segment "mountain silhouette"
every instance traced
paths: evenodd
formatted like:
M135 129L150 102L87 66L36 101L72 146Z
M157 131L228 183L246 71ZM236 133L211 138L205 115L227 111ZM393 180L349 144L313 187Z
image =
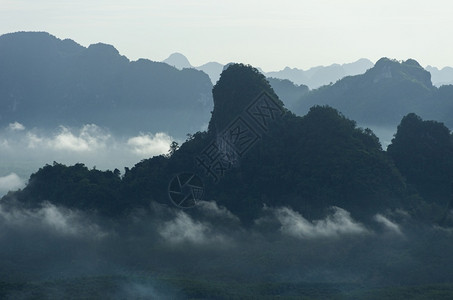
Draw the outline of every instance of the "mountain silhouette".
M420 66L417 61L411 59L401 62L382 57L374 66L362 75L350 76L344 78L333 84L311 91L303 96L298 104L294 106L294 112L303 116L312 105L330 105L361 124L367 125L388 126L396 126L405 115L413 112L424 118L438 120L446 123L449 127L453 126L453 120L445 114L452 111L451 90L448 86L437 88L431 83L431 74Z
M406 178L408 183L414 185L423 197L444 207L452 200L451 195L453 180L453 137L448 128L440 122L423 120L414 113L410 113L402 119L391 145L390 144L387 151L394 161L397 167Z
M179 53L173 53L166 59L163 62L180 70L184 69L185 68L192 68L192 66L189 61L183 54Z
M264 72L260 67L256 68L268 78L274 78L284 80L289 80L297 85L308 86L311 90L334 82L346 76L361 74L374 65L369 59L362 58L355 62L343 64L334 64L327 66L321 66L313 67L307 70L287 67L280 71ZM203 65L196 67L192 66L187 58L182 53L172 53L164 62L179 69L188 68L193 68L204 72L209 75L213 84L217 82L221 73L230 63L224 65L217 62L209 62Z
M108 215L125 214L128 210L138 207L147 208L151 202L168 203L167 186L175 174L194 173L204 181L206 199L215 201L240 217L245 224L249 224L261 214L264 206L275 207L283 206L290 207L310 218L320 218L330 206L340 207L350 212L356 218L365 220L377 212L403 205L406 193L403 178L382 149L378 139L371 131L357 128L356 124L331 107L314 106L304 118L296 116L286 109L262 73L253 67L240 64L231 64L223 73L213 90L214 108L207 132L194 133L170 156L156 156L138 163L120 178L118 172L89 170L82 165L68 167L57 164L45 166L31 177L28 186L22 191L7 195L4 200L15 199L33 205L45 200L53 203L80 209L93 209ZM228 147L222 148L222 143L228 143ZM57 179L59 184L49 184Z
M192 69L179 70L166 64L143 59L132 61L121 55L113 46L100 43L84 47L71 40L61 40L45 32L19 32L0 36L0 126L6 126L10 123L18 122L28 127L54 128L59 125L78 126L89 123L93 123L121 134L164 131L176 137L184 137L187 133L199 130L207 124L212 106L211 90L212 84L207 75L200 71Z
M305 85L312 89L335 82L340 79L346 76L361 74L374 65L369 59L359 59L358 61L346 64L335 64L328 66L322 66L314 67L304 71L300 69L287 67L280 71L268 72L267 71L266 76L282 79L287 79L299 85Z
M298 104L301 99L303 95L308 94L309 90L308 86L304 85L299 85L295 84L289 80L285 79L267 78L268 81L276 93L280 98L288 109L293 110L294 106Z
M431 73L431 79L434 85L438 87L442 86L443 85L452 85L453 83L453 68L451 67L445 67L441 69L439 69L436 67L431 66L427 66L425 69Z
M213 84L215 84L219 79L224 66L221 64L217 62L209 62L205 64L195 68L204 72L210 77Z
M321 218L329 207L340 207L351 213L354 218L364 222L377 213L388 209L409 208L416 214L425 207L424 200L434 205L441 205L432 200L432 186L421 186L419 169L410 168L428 151L444 153L437 165L449 165L448 156L451 151L451 135L443 125L422 129L432 123L424 123L410 115L403 120L389 153L383 151L380 142L371 130L359 128L350 116L355 116L362 122L394 122L408 109L430 113L441 107L439 103L448 102L453 86L433 87L429 74L413 59L401 62L383 58L364 74L346 77L331 85L312 91L284 80L272 79L270 83L260 70L247 65L232 63L225 67L210 96L205 94L212 86L208 76L200 71L189 69L178 70L166 64L143 60L131 62L112 46L100 43L85 48L70 40L62 41L46 33L17 33L0 36L1 66L2 123L18 121L29 126L67 122L98 122L102 125L123 129L173 125L192 133L181 146L174 144L169 154L143 160L120 176L120 172L89 170L82 164L67 167L57 163L46 165L30 177L29 183L23 190L4 196L3 201L17 201L34 207L46 201L51 203L112 216L124 215L137 208L146 209L151 202L168 203L168 186L175 174L197 174L205 183L205 197L228 209L246 224L250 224L263 213L263 207L289 207L311 219ZM302 97L293 107L300 109L307 107L303 117L297 116L287 109L272 86L282 86L282 90L300 92ZM207 131L190 128L194 117L208 117L206 109L214 105ZM410 152L414 138L420 133L423 146L418 154ZM430 172L443 180L442 199L451 175ZM438 149L429 146L428 140L437 141Z

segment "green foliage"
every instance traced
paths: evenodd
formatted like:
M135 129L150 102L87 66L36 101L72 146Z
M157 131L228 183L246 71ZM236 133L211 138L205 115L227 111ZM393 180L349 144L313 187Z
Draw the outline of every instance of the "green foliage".
M360 217L377 210L398 206L404 191L404 183L398 171L382 150L377 138L371 131L356 128L355 122L347 119L332 107L312 107L308 114L302 118L287 114L283 120L273 126L268 134L246 156L241 162L240 168L227 174L213 191L213 198L240 216L250 218L259 212L264 203L270 206L288 205L311 217L319 217L327 207L334 205L347 209Z
M453 138L449 130L441 123L433 121L423 121L420 117L412 113L404 117L398 127L397 133L388 148L388 152L401 172L407 179L410 184L413 184L425 199L435 203L440 204L445 207L451 198L451 188L453 181Z
M289 206L313 218L320 216L328 206L339 206L359 216L399 205L404 192L404 183L398 172L382 150L377 137L368 129L357 128L355 122L348 119L331 107L314 106L305 117L297 117L289 113L269 126L269 130L253 148L241 159L239 167L229 170L217 185L206 179L206 199L215 200L229 209L247 223L257 217L264 204L271 206ZM227 68L213 90L215 105L208 133L195 133L178 150L178 145L172 144L171 157L160 156L144 160L125 172L122 181L117 173L88 170L82 165L67 167L61 165L47 166L32 176L29 184L20 196L33 202L47 201L83 209L96 209L105 213L117 213L129 210L133 207L147 207L151 201L167 202L168 183L174 175L180 172L203 172L195 166L195 158L209 142L216 138L216 131L224 126L243 111L248 104L263 90L275 95L271 87L262 74L252 67L234 63Z
M132 169L128 170L125 174L122 181L121 197L127 200L132 206L136 205L147 208L150 205L151 201L164 202L167 198L167 190L168 184L171 178L170 173L167 168L169 159L163 155L144 160L143 160L135 165Z
M179 148L179 144L175 141L172 141L172 142L169 149L168 154L169 157L173 155Z
M215 134L225 129L227 125L242 113L245 109L261 92L266 91L276 99L279 99L263 74L253 67L240 64L231 64L221 73L221 78L214 87L212 91L214 100L214 108L211 119L209 123L208 131ZM279 104L283 106L282 102L278 100Z
M106 215L117 215L121 213L127 205L120 197L119 192L121 183L121 179L118 172L106 171L101 171L94 169L90 170L83 164L79 163L69 167L55 162L53 165L47 165L40 169L30 177L28 185L20 192L15 195L18 199L29 205L34 206L46 201L54 204L61 205L71 208L76 208L88 211L97 211Z
M442 180L446 189L441 190L443 196L451 179L451 136L446 128L442 128L436 123L427 123L429 128L419 135L420 121L412 115L405 118L389 150L390 155L410 182L418 187L415 191L408 189L403 178L393 162L382 149L378 139L369 129L358 128L355 123L330 106L313 106L305 117L297 117L289 112L270 125L267 132L262 134L258 142L241 157L238 165L228 170L216 185L205 176L205 199L213 200L229 209L246 223L252 222L261 212L263 205L274 206L289 206L310 218L320 218L329 206L338 206L351 212L354 218L364 220L379 211L391 208L404 207L417 213L425 204L416 191L423 191L422 195L427 197L426 191L434 192L434 185ZM119 172L88 170L82 163L69 167L58 164L46 166L31 176L30 183L23 191L11 194L10 198L16 197L23 202L36 204L47 201L65 206L98 211L108 215L120 215L138 207L146 209L152 201L168 203L168 185L173 176L181 172L193 172L201 175L204 171L196 166L195 159L209 143L216 139L218 131L234 118L241 114L247 105L262 91L275 95L269 84L261 73L252 67L233 63L223 73L213 91L215 106L208 132L198 132L189 136L183 145L172 144L171 155L154 157L138 163L121 178ZM432 214L439 211L435 208L431 208Z

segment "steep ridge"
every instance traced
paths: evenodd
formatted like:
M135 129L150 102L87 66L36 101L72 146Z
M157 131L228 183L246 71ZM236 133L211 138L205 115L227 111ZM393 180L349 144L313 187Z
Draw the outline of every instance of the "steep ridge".
M47 33L41 32L20 32L0 36L0 127L17 121L27 127L54 128L60 125L75 126L91 123L108 128L117 133L125 134L163 131L180 138L193 131L199 130L208 123L212 105L211 91L212 85L208 76L202 72L192 69L178 70L166 64L147 60L130 61L119 53L113 46L100 43L85 48L70 40L61 40Z
M451 121L441 117L449 103L440 99L439 89L433 86L430 79L430 73L421 67L415 60L411 59L403 62L382 58L371 68L365 74L343 78L334 84L322 87L303 96L299 103L294 109L296 113L302 115L306 113L311 106L327 104L339 110L348 117L357 120L358 124L396 126L403 116L412 112L426 118L447 122L451 125ZM451 102L453 98L450 98L448 102Z

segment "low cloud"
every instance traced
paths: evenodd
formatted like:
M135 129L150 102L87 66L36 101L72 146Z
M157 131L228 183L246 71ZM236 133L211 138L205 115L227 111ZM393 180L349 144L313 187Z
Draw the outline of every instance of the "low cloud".
M188 291L178 286L173 293L159 282L151 280L154 274L161 274L168 278L176 278L175 285L183 282L178 279L181 274L193 284L202 283L205 279L221 282L232 279L236 282L287 282L293 284L303 282L327 282L365 285L369 283L375 286L379 284L448 282L451 278L452 257L446 249L453 249L452 230L439 229L421 225L411 228L406 221L396 225L405 233L406 239L380 230L372 233L352 218L348 212L340 208L333 208L327 217L314 221L307 220L299 213L286 207L264 209L263 225L242 226L236 222L237 216L215 202L201 201L198 207L188 210L177 210L168 205L152 203L149 212L141 211L117 220L107 219L93 213L67 209L48 203L33 209L25 208L19 203L0 203L0 243L5 246L0 248L0 277L21 282L40 282L45 285L47 280L65 278L72 288L72 279L85 292L100 289L99 296L108 293L106 298L161 298L167 295L172 299L179 295L184 299L192 296L183 294ZM374 220L386 224L395 223L393 215L376 215ZM67 298L65 293L42 298ZM27 288L35 295L37 285L31 285ZM104 291L103 282L111 282ZM12 293L11 299L21 298ZM129 274L141 274L135 278ZM86 285L97 282L101 285Z
M41 137L36 134L31 132L27 133L28 143L28 147L32 149L39 148L44 148L58 150L78 152L86 152L95 151L106 147L106 143L110 137L109 133L104 132L97 126L93 124L89 124L83 126L78 132L74 133L68 128L63 126L60 127L60 131L52 137Z
M139 155L145 155L152 156L161 154L167 152L172 141L172 138L168 135L162 132L154 134L156 135L150 134L142 134L138 136L128 139L127 144L131 148L133 152Z
M12 123L10 123L8 127L9 130L14 131L20 131L25 130L25 126L20 123L16 122Z
M78 236L90 239L95 238L101 238L107 235L107 233L103 232L98 225L90 221L88 217L81 212L75 211L65 208L56 206L50 203L44 203L40 208L34 209L26 209L13 206L5 209L4 205L0 205L0 224L1 224L18 229L35 230L39 230L55 234L67 236Z
M78 128L72 128L61 126L52 131L44 130L38 128L18 130L11 130L8 126L0 131L0 175L14 173L23 178L28 178L33 173L46 164L51 164L55 161L67 165L72 165L76 163L84 163L90 168L96 166L98 170L115 169L121 170L125 167L132 167L141 160L168 153L172 138L164 133L148 134L139 134L132 136L113 136L109 131L94 124L89 124ZM0 196L7 192L0 189ZM19 123L11 127L20 128ZM8 180L15 179L9 176Z
M226 208L222 206L220 206L214 201L199 201L197 202L198 206L198 209L202 211L206 216L209 216L217 219L218 222L219 218L228 219L237 222L239 222L239 218L233 214Z
M215 233L211 224L195 220L186 213L182 211L178 211L174 219L166 222L158 228L158 233L168 242L175 244L186 242L194 244L222 243L225 242L225 237L220 234Z
M374 216L374 220L379 223L383 225L387 230L395 233L401 235L402 233L402 232L399 225L391 221L386 217L381 214L377 214Z
M24 187L25 186L25 182L16 174L15 173L11 173L11 174L1 177L0 178L0 196L2 192L12 191L17 190Z
M336 237L342 235L350 235L367 233L368 231L363 225L353 220L347 211L338 207L332 207L332 214L328 215L325 219L312 221L307 220L299 213L287 207L283 207L272 210L275 216L281 225L280 229L283 234L299 238Z

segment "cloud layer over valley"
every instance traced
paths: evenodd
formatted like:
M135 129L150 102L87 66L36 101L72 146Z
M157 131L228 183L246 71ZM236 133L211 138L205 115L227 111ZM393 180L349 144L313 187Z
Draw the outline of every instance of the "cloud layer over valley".
M99 169L113 169L117 168L122 171L124 167L130 167L143 159L158 155L167 153L173 138L164 132L151 133L139 132L136 136L124 137L113 136L108 130L101 128L94 124L87 124L80 128L70 128L61 126L50 132L41 130L37 128L26 128L16 121L5 128L0 129L0 151L2 155L0 159L0 195L4 194L9 190L16 190L23 187L30 174L37 171L41 167L54 161L65 164L85 163L88 167L95 167Z
M38 208L26 209L15 203L4 203L0 205L1 244L9 247L0 247L0 277L10 280L52 280L58 278L84 278L88 276L136 276L140 274L183 274L187 277L202 278L212 281L223 281L225 276L249 282L261 281L290 282L333 282L358 283L373 286L384 284L416 284L433 282L446 279L451 274L452 258L442 250L446 246L452 246L451 231L426 225L413 227L412 220L401 212L374 216L375 226L358 223L346 210L334 207L320 220L310 220L288 207L263 208L263 215L248 227L244 227L233 214L213 201L203 201L196 208L186 211L160 204L150 203L150 212L139 211L122 219L114 221L102 218L94 214L60 207L47 203ZM148 296L160 292L153 288L159 281L140 283L140 290L129 291L135 297L148 288ZM432 255L442 262L432 274L433 266L426 266L424 261ZM427 268L426 273L414 272L421 267ZM170 292L179 295L181 291L173 287ZM120 293L115 286L114 294ZM128 289L137 285L130 283ZM54 296L54 291L46 296Z

